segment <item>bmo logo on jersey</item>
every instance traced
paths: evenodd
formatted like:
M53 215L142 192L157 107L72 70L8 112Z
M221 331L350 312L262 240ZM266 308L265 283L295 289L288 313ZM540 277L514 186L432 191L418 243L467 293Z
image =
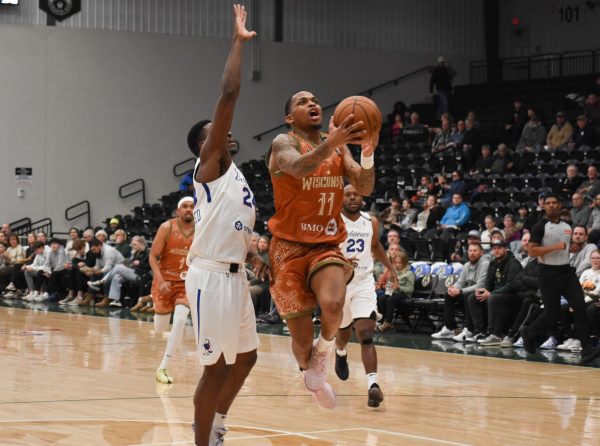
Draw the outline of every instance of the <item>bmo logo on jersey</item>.
M321 224L300 223L300 227L301 231L306 232L320 233L323 232L327 235L336 235L338 231L338 227L337 223L335 219L331 219L326 226L320 225Z
M249 234L252 234L252 228L250 228L247 226L243 224L241 220L236 220L234 224L234 228L238 231L242 231L243 230Z

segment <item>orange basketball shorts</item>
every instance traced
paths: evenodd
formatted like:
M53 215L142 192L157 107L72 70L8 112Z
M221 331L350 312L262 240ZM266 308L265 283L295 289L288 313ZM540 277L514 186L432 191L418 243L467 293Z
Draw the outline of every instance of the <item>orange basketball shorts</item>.
M168 281L172 292L168 295L163 295L159 290L157 281L155 279L152 284L151 294L156 314L168 314L174 312L175 305L184 305L189 307L189 303L187 298L185 286L185 281Z
M317 308L317 299L310 287L310 282L313 275L322 268L329 265L339 265L344 268L347 283L351 281L354 273L354 266L342 254L338 246L322 244L306 244L289 241L273 237L270 244L269 253L272 270L272 279L270 291L281 318L288 319L309 315Z

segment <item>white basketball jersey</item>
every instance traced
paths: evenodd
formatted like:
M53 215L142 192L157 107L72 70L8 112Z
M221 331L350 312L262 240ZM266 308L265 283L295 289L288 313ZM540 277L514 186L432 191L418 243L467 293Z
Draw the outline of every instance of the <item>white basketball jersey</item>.
M255 222L256 216L254 196L247 183L246 179L233 162L225 174L219 178L209 183L200 183L196 181L196 173L199 163L199 159L194 170L195 206L194 211L195 231L194 238L187 261L189 266L193 258L198 257L219 262L243 264L246 258Z
M344 256L349 259L354 258L358 261L355 271L353 282L364 278L373 274L373 260L371 250L371 246L373 234L373 228L370 216L366 213L361 211L359 218L354 222L342 214L342 218L346 226L347 234L347 238L340 246Z

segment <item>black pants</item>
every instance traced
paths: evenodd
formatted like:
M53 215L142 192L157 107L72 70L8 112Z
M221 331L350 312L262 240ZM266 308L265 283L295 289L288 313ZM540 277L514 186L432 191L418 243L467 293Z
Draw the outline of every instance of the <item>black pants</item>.
M503 336L507 333L509 328L514 321L521 307L522 300L518 294L510 294L493 294L488 298L489 321L489 332L494 335L499 336Z
M538 286L542 293L542 299L544 307L542 314L529 326L528 333L531 338L542 335L546 336L555 326L560 319L561 303L561 295L565 297L573 311L576 332L583 348L591 344L589 328L587 324L584 296L581 286L573 268L568 265L558 266L540 265L538 280Z
M570 310L570 305L561 305L560 316L560 324L562 331L564 335L567 339L575 338L576 334L572 328L573 320L573 314Z
M590 328L592 332L596 337L600 337L600 307L595 302L591 302L587 305L586 312L587 320Z
M473 332L473 322L469 312L469 308L467 304L468 298L473 293L461 294L459 296L453 297L446 295L444 303L444 326L449 329L452 330L456 329L456 324L455 319L456 309L460 309L463 310L465 318L465 326L469 331Z
M78 268L72 268L67 275L67 280L68 284L67 286L69 291L73 291L75 293L79 293L79 292L83 293L87 291L87 283L88 279L86 275L81 272Z
M12 272L12 268L9 266L5 266L7 267L0 267L0 292L2 292L11 281Z
M469 313L472 320L473 330L471 330L474 334L485 333L487 326L487 301L480 302L476 298L474 293L468 296L467 303L469 309Z
M378 297L378 306L384 317L384 322L392 323L396 309L398 309L399 314L406 322L410 314L409 298L404 292L396 292L391 295L392 296L384 295Z
M48 282L48 277L46 277L43 270L39 270L35 275L33 279L34 279L34 289L41 292L46 290L46 286Z
M513 323L508 332L508 336L514 338L519 337L519 332L522 325L527 325L537 318L541 313L542 311L539 305L539 300L537 296L528 294L526 295L521 294L521 306Z
M19 291L27 288L27 284L25 278L24 271L22 270L23 264L14 265L12 272L11 281Z

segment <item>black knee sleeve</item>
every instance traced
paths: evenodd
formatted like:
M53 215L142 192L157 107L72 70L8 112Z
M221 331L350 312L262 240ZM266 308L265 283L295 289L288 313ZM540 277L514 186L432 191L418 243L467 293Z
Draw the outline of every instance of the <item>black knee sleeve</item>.
M371 338L367 339L364 339L360 341L360 344L363 345L369 345L373 344L373 339Z

